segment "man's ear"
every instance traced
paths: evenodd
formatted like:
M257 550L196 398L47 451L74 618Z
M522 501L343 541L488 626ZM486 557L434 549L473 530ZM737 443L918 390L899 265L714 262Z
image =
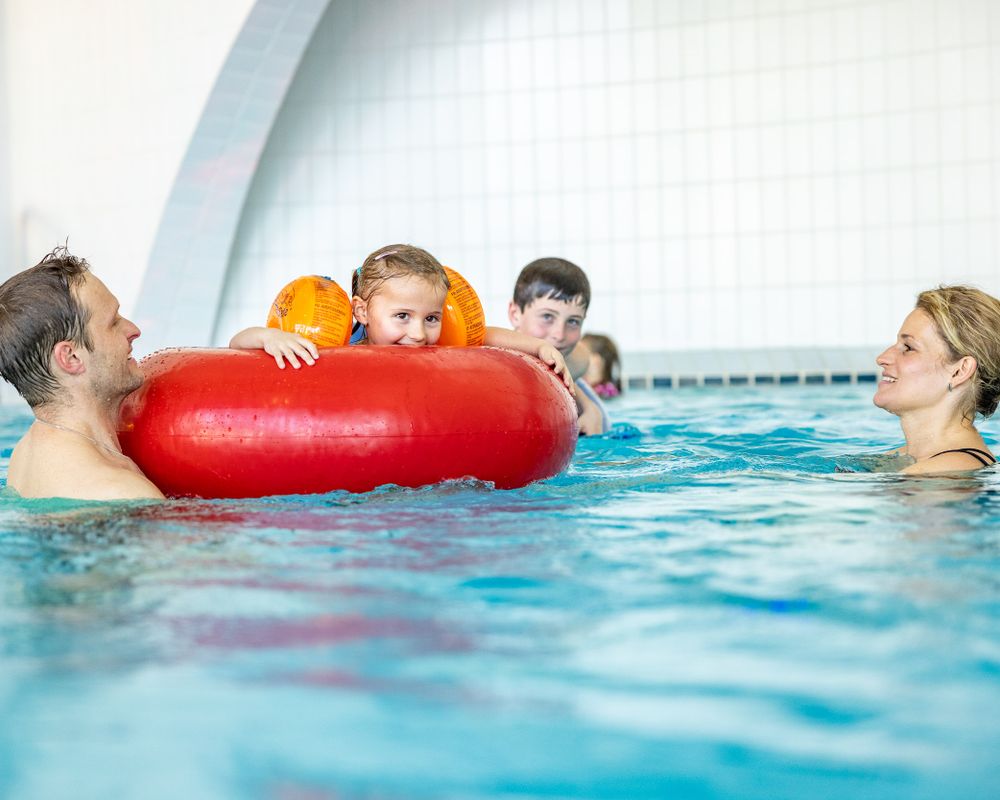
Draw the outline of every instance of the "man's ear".
M52 360L55 366L60 370L71 375L78 375L83 374L86 370L86 364L80 351L82 348L70 341L60 341L54 346L52 354Z
M519 328L522 312L515 301L511 300L508 306L508 318L511 325L515 330Z
M355 294L351 301L353 316L361 324L367 327L368 323L367 302Z

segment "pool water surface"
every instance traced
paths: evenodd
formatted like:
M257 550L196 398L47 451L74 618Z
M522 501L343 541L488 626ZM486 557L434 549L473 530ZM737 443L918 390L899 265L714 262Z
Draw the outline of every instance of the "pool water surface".
M0 498L0 797L490 798L494 797L697 798L995 798L1000 732L1000 473L995 467L962 477L919 479L864 471L871 462L854 456L899 444L898 421L870 405L870 385L634 391L610 405L615 434L581 441L567 473L517 491L497 491L473 480L411 490L386 487L370 493L120 505ZM0 476L30 417L25 409L0 409Z

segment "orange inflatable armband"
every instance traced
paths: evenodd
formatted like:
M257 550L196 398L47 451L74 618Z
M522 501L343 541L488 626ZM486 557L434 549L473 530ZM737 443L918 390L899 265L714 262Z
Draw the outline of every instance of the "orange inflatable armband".
M441 346L481 346L485 338L485 318L482 305L474 289L458 272L448 267L444 267L451 286L445 300L442 319L442 329L437 344Z
M266 326L301 335L321 347L343 346L349 343L353 321L351 303L345 291L334 281L325 277L314 275L298 278L286 285L272 303Z

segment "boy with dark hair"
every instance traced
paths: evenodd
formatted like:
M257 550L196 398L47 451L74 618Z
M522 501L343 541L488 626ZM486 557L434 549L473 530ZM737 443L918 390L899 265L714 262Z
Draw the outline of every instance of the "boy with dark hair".
M589 366L590 352L579 340L591 297L589 280L581 268L568 260L555 257L547 257L533 261L523 268L516 282L508 310L509 321L515 330L549 342L561 352L577 385L577 399L580 432L584 435L603 434L609 427L607 416L599 399L581 379Z

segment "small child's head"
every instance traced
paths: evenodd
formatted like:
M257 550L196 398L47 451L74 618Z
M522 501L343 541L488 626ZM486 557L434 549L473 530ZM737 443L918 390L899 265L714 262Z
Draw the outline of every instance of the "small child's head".
M600 334L588 334L582 337L582 341L591 352L590 363L586 372L583 377L587 384L593 387L605 387L604 396L613 396L621 393L620 364L618 350L614 342L610 337ZM608 389L609 385L613 390Z
M352 307L355 319L365 327L369 344L386 345L396 344L413 346L434 345L440 336L442 313L450 283L442 265L426 251L411 245L396 244L383 247L369 255L352 279Z
M590 286L586 275L580 267L562 258L548 257L533 261L522 269L515 285L513 298L509 305L509 319L514 329L551 343L565 356L574 348L580 338L590 299Z

